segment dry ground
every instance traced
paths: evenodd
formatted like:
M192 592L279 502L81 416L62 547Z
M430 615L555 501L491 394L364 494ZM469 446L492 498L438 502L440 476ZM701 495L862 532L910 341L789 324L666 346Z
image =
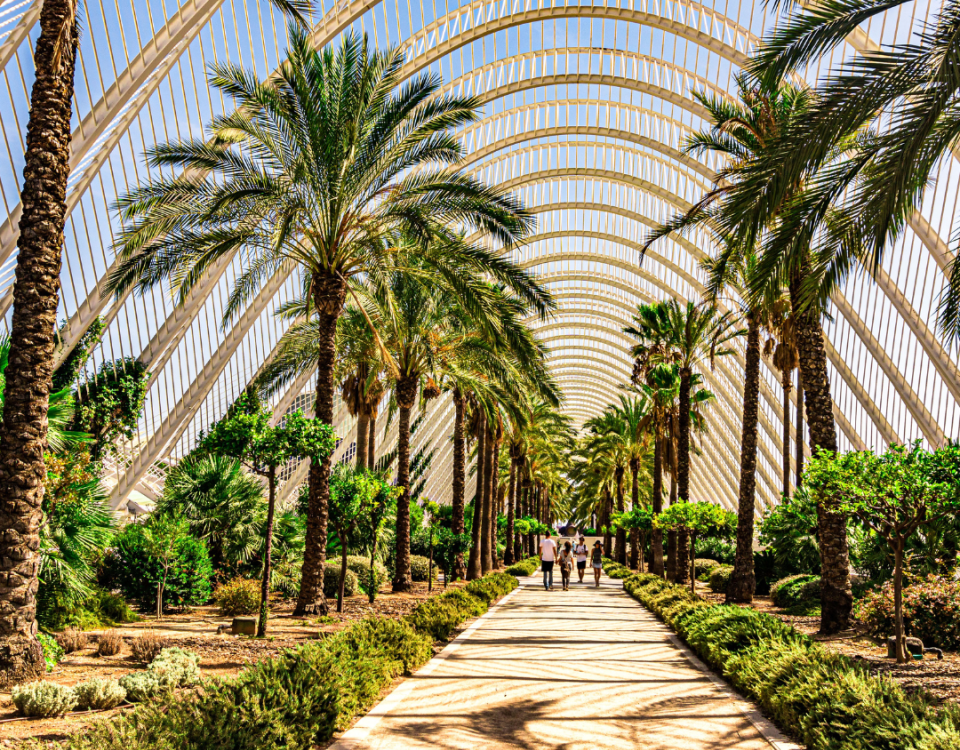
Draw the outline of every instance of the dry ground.
M372 606L364 594L345 598L343 614L332 611L327 618L292 618L293 601L275 603L266 639L217 634L218 626L232 623L232 617L222 617L215 606L195 607L183 614L166 614L159 623L153 615L145 615L140 622L115 627L125 641L121 654L109 657L96 657L96 641L102 631L88 631L89 643L87 649L67 655L45 678L52 682L69 685L96 678L115 678L145 668L131 656L130 642L145 631L152 631L170 640L172 645L191 649L200 655L202 675L222 677L236 674L245 666L274 655L283 648L290 648L347 626L351 622L373 615L402 617L430 595L426 583L414 583L411 593L392 594L388 582ZM15 747L26 739L58 740L80 730L90 722L129 709L122 707L105 712L75 712L57 719L26 719L19 717L8 692L0 692L0 747ZM443 593L443 582L433 585L433 594ZM463 585L455 582L451 588Z

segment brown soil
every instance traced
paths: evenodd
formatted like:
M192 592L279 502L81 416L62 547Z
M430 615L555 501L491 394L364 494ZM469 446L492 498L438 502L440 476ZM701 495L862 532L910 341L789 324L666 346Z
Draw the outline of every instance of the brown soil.
M820 623L819 616L797 616L785 614L769 597L757 596L751 606L755 610L769 614L789 624L830 650L864 662L872 674L886 674L910 692L925 691L938 703L947 702L960 703L960 653L945 652L941 661L933 654L927 654L923 660L901 665L886 657L886 643L855 628L830 636L818 635ZM724 596L711 591L707 585L697 582L697 593L710 602L723 603Z
M411 592L392 594L388 582L372 606L364 594L345 598L343 614L332 611L327 618L292 618L293 600L273 603L267 638L263 639L216 633L219 625L230 625L233 618L221 616L215 606L196 607L182 614L167 614L158 622L155 616L147 615L139 622L121 625L116 628L126 642L120 654L108 657L96 657L97 640L102 631L89 631L89 645L84 650L66 655L45 679L59 684L70 685L97 678L119 678L128 673L146 668L131 655L131 641L145 631L151 631L171 641L171 645L187 648L201 655L201 673L206 677L220 677L234 675L247 665L275 655L282 649L293 647L346 627L353 622L372 615L400 617L412 611L417 604L429 597L444 592L443 584L434 584L431 595L426 583L414 583ZM0 692L0 748L15 747L28 738L49 741L61 740L92 722L128 710L129 706L101 712L74 712L61 718L27 719L19 716L8 692ZM462 586L460 582L451 584L450 588Z

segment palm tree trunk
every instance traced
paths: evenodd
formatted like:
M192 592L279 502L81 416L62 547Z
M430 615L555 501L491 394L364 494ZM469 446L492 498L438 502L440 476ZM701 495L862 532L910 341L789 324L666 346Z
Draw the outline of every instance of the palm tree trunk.
M271 563L272 541L276 500L276 467L271 467L267 476L268 488L268 510L266 522L264 551L262 566L261 596L257 632L257 636L262 638L266 636L267 628L269 587L271 575Z
M487 436L484 457L485 466L481 510L481 570L484 575L492 570L492 557L490 547L490 536L491 516L493 503L492 480L492 468L493 446L495 435L491 425L487 422L486 429Z
M626 565L627 560L626 549L626 531L622 528L618 527L616 531L616 561L622 565ZM624 468L619 467L616 469L617 493L617 511L621 513L625 512L624 499Z
M653 475L652 508L655 515L663 512L662 493L662 477L663 447L662 440L658 435L654 440L654 460ZM651 544L652 548L652 554L651 573L663 577L665 573L664 562L663 537L662 530L655 528L652 532Z
M790 410L791 406L790 393L792 389L792 370L786 370L780 374L783 394L783 404L782 408L783 414L782 459L782 481L783 487L782 492L784 499L789 499L790 492L791 459Z
M20 222L9 363L6 371L5 404L0 442L0 488L0 581L0 685L14 684L42 676L45 668L35 620L39 565L39 531L46 470L44 459L48 428L47 411L52 376L67 184L69 165L75 65L79 35L76 0L45 0L40 11L40 34L35 47L35 81L32 87L21 200L23 211Z
M464 420L465 400L459 390L454 390L453 397L455 408L453 476L453 492L451 529L454 535L463 535L465 528L464 512L465 508L465 449ZM462 552L458 552L454 561L452 574L454 579L464 579L466 575L466 568Z
M678 404L679 411L678 418L679 432L677 450L677 478L679 497L681 501L690 501L689 488L690 460L689 452L690 436L690 396L692 372L688 367L680 368L680 382Z
M809 428L811 449L815 454L819 450L837 453L836 431L821 321L817 313L809 310L798 314L796 333L799 360L800 380ZM818 506L818 522L821 563L821 634L833 634L848 627L852 606L852 595L849 577L849 557L846 532L846 517L834 510L831 499L825 498ZM794 311L800 310L800 274L790 284L791 301ZM798 434L798 445L803 445Z
M499 480L499 467L500 441L496 440L494 444L491 477L492 489L491 493L492 507L490 522L491 569L496 570L499 566L497 538L497 523L503 503L503 493Z
M397 484L402 488L400 496L397 501L396 526L395 570L392 589L394 593L409 591L412 587L412 580L410 568L410 504L411 497L410 478L410 421L411 411L416 399L419 380L418 376L406 376L398 379L395 393L398 406L398 449Z
M637 510L639 507L639 476L640 462L638 458L634 458L630 460L631 478L631 510ZM629 565L631 569L637 570L639 561L642 557L642 550L639 549L639 530L633 527L630 532L630 561Z
M514 537L517 461L511 454L510 461L510 470L508 484L506 516L507 514L507 521L505 539L504 563L507 567L515 563Z
M525 477L522 487L523 505L523 517L532 518L532 488L529 478ZM528 532L525 536L524 540L525 546L525 555L530 558L534 553L533 538L533 534Z
M357 419L356 440L356 461L355 466L358 471L366 469L368 465L368 461L367 454L369 442L368 436L369 426L369 417L362 408L358 413Z
M609 489L605 489L603 501L603 517L602 524L604 527L604 551L607 556L611 555L612 542L613 536L611 532L611 519L612 515L613 499Z
M758 430L758 414L760 379L760 332L756 313L751 310L747 317L748 329L745 360L745 373L741 446L741 466L738 508L737 543L734 570L726 592L726 602L731 603L751 603L755 587L753 548Z
M367 451L368 459L368 467L372 472L376 467L376 426L377 418L376 413L370 416L368 428L368 447Z
M676 530L670 530L668 534L667 565L667 579L675 582L677 573L677 534ZM676 477L675 473L671 475L670 505L677 503L677 495L678 491Z
M485 419L480 422L477 448L476 471L476 490L473 504L472 525L471 530L472 544L469 555L467 574L467 580L475 580L482 575L481 565L482 500L485 481L484 477L486 465L485 458L486 428Z
M797 402L797 429L795 469L796 473L795 487L801 487L804 460L804 388L800 372L798 371Z
M312 460L309 477L308 510L300 589L293 616L326 615L328 610L323 591L323 580L327 541L329 486L333 455L329 454L319 462ZM334 376L336 357L335 337L337 322L343 308L346 294L346 285L339 277L314 277L313 285L314 303L319 316L318 327L318 352L315 415L324 424L333 424L335 387Z

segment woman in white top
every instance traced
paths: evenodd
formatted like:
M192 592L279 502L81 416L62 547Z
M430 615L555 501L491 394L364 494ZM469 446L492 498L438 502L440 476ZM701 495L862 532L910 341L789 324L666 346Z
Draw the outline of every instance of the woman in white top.
M583 536L581 536L578 543L574 549L574 554L576 558L579 581L582 585L585 572L588 554L588 550Z

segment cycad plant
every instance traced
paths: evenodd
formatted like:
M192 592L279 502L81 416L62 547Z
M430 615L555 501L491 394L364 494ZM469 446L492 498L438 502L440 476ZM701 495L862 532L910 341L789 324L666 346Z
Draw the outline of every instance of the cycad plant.
M348 295L357 296L358 278L381 278L403 264L394 251L400 241L417 246L417 276L468 293L487 273L529 302L542 306L543 300L528 278L495 252L465 243L451 228L486 233L502 244L520 238L531 224L528 216L506 192L486 187L456 168L463 150L451 130L476 120L479 101L470 97L437 95L440 77L425 73L403 82L403 56L401 50L371 51L365 37L348 34L339 45L316 50L307 33L291 28L288 56L275 77L263 84L254 73L226 64L212 66L211 86L236 102L237 110L212 120L209 140L183 140L150 148L146 157L152 167L169 167L174 171L205 169L205 176L182 175L158 178L137 188L119 202L124 225L116 250L120 262L108 285L119 294L133 285L141 291L169 278L182 298L212 264L239 253L244 267L228 297L225 325L274 277L299 268L315 311L318 343L316 415L323 423L333 424L337 323ZM323 612L322 579L331 458L312 463L306 547L297 615Z

